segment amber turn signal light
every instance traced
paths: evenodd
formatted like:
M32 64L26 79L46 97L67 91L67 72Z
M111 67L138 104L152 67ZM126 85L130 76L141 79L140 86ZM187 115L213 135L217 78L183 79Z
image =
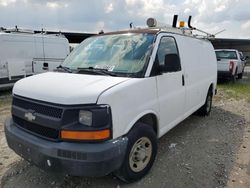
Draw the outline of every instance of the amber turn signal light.
M179 26L180 27L182 28L185 27L185 22L184 21L180 21Z
M62 130L61 133L61 137L62 139L77 140L104 140L110 138L111 134L109 129L104 129L106 130L94 131L78 131Z

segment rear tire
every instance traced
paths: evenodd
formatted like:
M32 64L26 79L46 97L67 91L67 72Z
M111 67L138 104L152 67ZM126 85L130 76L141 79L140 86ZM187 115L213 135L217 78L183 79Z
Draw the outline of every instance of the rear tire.
M143 123L137 123L133 129L129 132L127 136L128 138L128 144L126 153L125 158L121 167L115 172L114 173L118 178L125 182L133 182L140 179L148 173L148 172L151 168L154 162L156 156L157 150L157 138L156 134L151 126L148 125Z
M213 96L212 89L210 88L207 94L206 100L204 105L198 110L198 114L201 116L208 116L210 114L212 106L212 98Z
M237 67L235 71L235 73L231 76L231 80L234 84L236 81L237 71Z
M235 74L231 76L231 80L233 84L234 83L236 82L236 74Z

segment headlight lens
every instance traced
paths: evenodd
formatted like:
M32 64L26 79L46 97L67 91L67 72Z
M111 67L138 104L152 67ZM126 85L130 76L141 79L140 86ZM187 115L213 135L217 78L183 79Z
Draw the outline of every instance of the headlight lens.
M92 125L92 112L90 111L84 110L80 110L79 113L79 121L80 123L85 125L90 126Z

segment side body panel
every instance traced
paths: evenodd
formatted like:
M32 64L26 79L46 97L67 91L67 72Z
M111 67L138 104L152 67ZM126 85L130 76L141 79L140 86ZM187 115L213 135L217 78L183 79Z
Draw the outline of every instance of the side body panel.
M217 69L216 58L212 44L208 41L203 40L189 37L181 36L176 37L176 38L180 52L181 61L185 71L184 76L185 80L186 92L186 101L184 117L187 117L201 107L205 102L208 91L210 85L213 84L213 93L215 93L217 82Z
M159 117L159 111L157 94L156 81L156 77L152 77L148 78L134 78L120 84L107 90L100 95L97 104L110 104L112 112L113 128L113 138L116 138L125 134L129 131L136 122L141 117L146 114L152 113Z

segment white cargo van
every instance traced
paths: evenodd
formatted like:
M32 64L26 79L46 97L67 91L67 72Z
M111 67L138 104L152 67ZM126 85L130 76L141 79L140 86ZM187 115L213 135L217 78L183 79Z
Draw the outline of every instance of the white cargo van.
M186 35L184 28L164 28L151 27L144 29L136 29L103 34L88 38L79 45L66 59L60 67L59 72L49 72L22 79L15 84L13 92L12 117L5 122L5 132L8 144L20 156L43 169L66 174L81 176L103 176L113 172L121 179L128 182L138 180L148 172L153 164L157 151L157 140L179 123L198 110L200 115L209 115L211 108L212 98L215 93L217 78L216 58L212 44L207 40L193 37L190 33Z
M18 32L12 33L0 32L0 88L4 88L9 86L13 86L18 79L26 77L35 74L54 70L57 66L61 64L69 53L69 42L65 37L61 36L41 34L35 34Z

